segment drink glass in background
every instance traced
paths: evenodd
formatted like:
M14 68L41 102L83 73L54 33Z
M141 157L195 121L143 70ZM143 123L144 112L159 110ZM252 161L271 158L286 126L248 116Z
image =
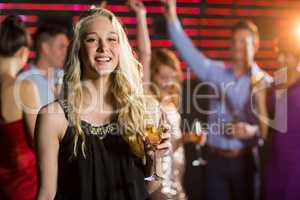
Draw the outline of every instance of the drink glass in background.
M195 166L202 166L207 164L207 161L203 158L202 151L202 145L203 147L206 139L206 132L202 130L202 127L200 121L196 120L195 120L193 124L191 132L187 133L189 134L184 135L183 141L186 142L190 142L195 144L196 150L196 159L192 161L192 165Z

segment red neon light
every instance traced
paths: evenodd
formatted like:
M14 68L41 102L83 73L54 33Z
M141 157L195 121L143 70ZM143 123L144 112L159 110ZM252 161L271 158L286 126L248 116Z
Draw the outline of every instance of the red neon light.
M132 35L136 36L137 32L137 29L135 28L125 28L125 31L127 35ZM149 34L152 35L154 33L152 28L149 29Z
M113 12L131 12L131 11L128 6L124 5L108 5L107 8Z
M274 47L274 41L272 40L262 40L261 42L260 40L260 45L261 47L272 48Z
M186 25L197 25L195 24L204 25L209 25L218 26L223 25L221 26L228 25L232 25L238 22L240 20L236 19L215 19L205 18L201 19L191 18L183 18L182 21L183 24Z
M283 2L285 4L289 3L287 4L291 5L291 3L296 4L294 3L298 3L296 1L294 2L288 2L285 0L281 0L265 1L267 0L263 1L251 1L245 0L242 0L235 2L240 5L251 6L249 5L264 6L282 6ZM299 6L299 1L298 4Z
M207 3L210 4L231 4L235 2L232 0L207 0Z
M200 0L178 0L175 2L182 3L199 3L202 1ZM143 0L143 2L161 2L161 0Z
M156 47L171 47L172 45L171 41L167 40L151 40L151 46Z
M167 40L151 40L151 46L154 47L171 47L172 45L171 41ZM137 45L137 41L135 40L130 40L130 44L134 47L138 46Z
M36 22L38 20L38 16L31 16L25 15L21 15L22 20L24 20L26 22Z
M76 4L47 4L29 3L0 3L0 9L7 9L26 10L42 10L61 11L84 11L90 8L90 5Z
M38 18L37 16L21 15L20 15L21 19L26 22L35 22L39 19ZM2 21L6 16L7 15L0 15L0 21Z
M231 30L229 29L200 29L202 30L198 29L185 29L185 32L190 36L215 36L226 37L230 37L231 35Z
M271 61L266 61L258 60L257 62L259 66L263 69L269 70L273 70L278 69L278 65L275 61L269 60Z
M118 19L124 24L137 24L137 22L136 17L127 17L119 16ZM147 18L147 24L151 25L153 23L153 19L151 18Z
M188 7L177 7L177 12L180 14L200 14L200 8ZM148 13L162 13L164 10L162 6L147 6L146 9ZM113 6L109 6L109 7L112 11L119 12L130 12L129 8L126 6L119 6L111 5Z
M29 27L25 29L31 34L34 34L36 32L37 28L35 27Z
M137 17L127 17L119 16L118 18L121 22L123 24L135 24L137 23L136 18ZM73 22L75 22L79 21L80 17L81 16L73 16L72 19ZM150 25L153 23L153 19L151 18L147 18L147 24Z
M231 42L230 40L193 40L193 42L196 46L207 47L225 47L225 48L230 46Z
M262 50L258 51L256 58L257 56L258 60L259 58L263 58L276 59L276 55L274 51L272 50Z
M29 3L0 3L0 9L6 9L27 10L38 10L65 11L84 11L89 9L91 5L83 4L49 4ZM178 7L178 13L181 14L199 14L200 12L200 8L184 7ZM130 12L130 9L125 5L108 5L107 8L114 12ZM151 13L160 13L163 11L162 6L148 6L150 7L146 7L147 11Z
M177 7L177 12L180 14L200 14L200 8L196 8L184 7Z
M236 11L236 15L243 16L278 16L278 15L280 12L273 10L265 10L249 9L237 9Z
M203 51L204 54L209 57L213 59L216 58L230 58L231 54L231 52L227 50L207 50Z
M228 8L207 8L206 13L206 14L211 15L232 15L234 14L232 9Z

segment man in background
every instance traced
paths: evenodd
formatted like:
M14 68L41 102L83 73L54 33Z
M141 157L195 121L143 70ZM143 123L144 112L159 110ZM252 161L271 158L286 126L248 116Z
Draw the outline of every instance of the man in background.
M50 24L40 26L34 36L34 49L36 53L36 58L34 64L31 64L29 68L20 74L18 78L22 80L26 79L33 80L37 86L40 98L41 106L43 106L51 102L57 98L60 92L60 87L62 83L63 73L63 67L65 60L67 49L69 42L66 29L59 25Z
M165 13L169 35L181 57L193 71L198 78L212 86L211 89L214 93L214 97L209 100L210 110L208 117L208 136L206 146L207 151L206 180L206 199L211 200L227 200L231 199L240 200L253 200L255 197L255 187L258 187L255 181L257 174L255 158L253 153L257 148L260 137L265 137L267 130L267 124L260 120L259 116L267 116L265 101L265 94L263 91L254 93L253 88L260 84L266 84L267 85L273 81L254 61L254 57L259 47L259 37L257 27L250 21L241 21L232 28L231 53L232 59L230 64L223 61L213 60L207 57L198 49L193 44L183 30L176 12L176 4L175 0L165 1ZM255 109L253 109L252 101L254 104Z

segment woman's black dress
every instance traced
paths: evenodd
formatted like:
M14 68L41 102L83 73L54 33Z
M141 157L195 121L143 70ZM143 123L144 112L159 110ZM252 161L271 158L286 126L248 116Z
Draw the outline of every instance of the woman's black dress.
M58 162L58 176L57 191L55 200L144 200L148 198L148 193L144 181L143 165L141 160L132 154L127 143L123 139L120 135L120 131L117 123L113 122L102 126L95 126L81 120L81 126L86 138L85 149L86 158L82 155L80 146L77 157L72 156L74 147L73 142L73 138L74 134L71 125L67 129L65 135L60 144ZM63 109L68 120L70 106L64 101L60 100L59 102Z

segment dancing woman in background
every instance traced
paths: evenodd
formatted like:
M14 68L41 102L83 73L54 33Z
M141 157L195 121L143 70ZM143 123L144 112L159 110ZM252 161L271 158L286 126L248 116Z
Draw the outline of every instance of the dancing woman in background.
M36 193L36 181L35 158L32 143L37 110L39 106L39 98L37 88L31 80L18 81L16 77L18 73L26 63L29 55L30 37L26 31L25 26L19 17L15 16L9 16L1 23L0 30L0 118L0 200L34 200Z
M275 114L276 118L274 120L274 129L269 133L270 141L270 146L267 159L265 177L265 194L267 200L285 200L300 199L299 183L300 175L300 129L298 117L300 110L300 104L299 100L300 92L300 72L299 68L300 64L300 45L295 36L291 34L286 34L278 39L277 50L277 60L280 65L287 73L281 74L287 78L286 82L278 85L273 89L272 95L269 95L269 105L276 110L270 109L270 112ZM277 78L284 81L284 77L278 77L278 73L275 77L275 83Z
M138 31L137 38L140 61L144 68L143 74L144 80L144 86L149 94L154 96L160 103L167 115L167 118L170 123L172 131L171 139L172 147L172 152L162 158L162 170L165 178L162 182L161 187L151 194L151 199L156 200L170 199L177 200L184 200L186 197L182 184L182 180L184 171L184 151L182 143L182 136L180 128L181 120L180 115L178 111L180 96L182 77L182 73L179 60L173 52L165 48L155 49L151 52L151 47L148 29L146 19L146 10L142 2L138 0L130 0L129 3L130 7L135 11L137 18Z
M144 177L150 176L153 171L153 160L149 150L145 149L143 140L145 131L144 120L147 113L140 76L138 70L138 62L135 60L125 32L114 14L107 10L94 8L88 11L75 26L74 37L69 50L64 70L63 99L57 101L48 105L41 110L38 119L36 131L38 156L39 175L38 200L52 199L75 200L143 200L148 198L148 193L145 186ZM165 130L162 136L162 143L156 147L157 160L169 150L169 133ZM151 115L153 121L159 121L161 114L160 109L154 110Z

